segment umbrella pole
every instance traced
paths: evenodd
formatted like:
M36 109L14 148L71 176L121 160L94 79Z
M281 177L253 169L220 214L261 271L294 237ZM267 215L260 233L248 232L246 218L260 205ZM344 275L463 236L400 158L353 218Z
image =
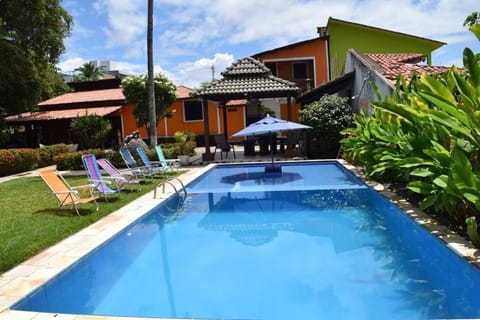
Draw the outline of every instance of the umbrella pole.
M272 165L272 169L274 166L274 158L273 143L273 135L274 134L270 135L270 149L271 157Z

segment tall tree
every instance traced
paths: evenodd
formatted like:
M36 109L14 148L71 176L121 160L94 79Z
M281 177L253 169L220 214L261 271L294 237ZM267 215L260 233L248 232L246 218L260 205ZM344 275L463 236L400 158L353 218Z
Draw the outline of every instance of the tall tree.
M128 103L136 104L136 106L133 112L137 120L137 127L145 127L149 133L150 132L151 120L149 116L148 91L148 77L145 75L128 77L122 80L122 91ZM169 118L173 116L173 112L169 110L176 98L176 87L167 77L161 74L157 74L154 79L155 91L155 122L157 123L162 118Z
M81 67L76 68L75 71L77 71L81 73L82 74L78 76L74 76L74 80L77 81L86 81L97 80L100 78L101 74L99 69L91 62L83 64Z
M148 15L147 38L147 48L148 70L148 98L149 122L149 134L150 146L153 147L157 144L157 129L155 100L155 92L153 58L153 0L148 0Z
M59 0L0 0L0 108L8 114L13 114L29 110L40 101L50 97L59 90L57 86L61 83L61 77L55 68L60 56L64 51L63 39L69 35L72 24L72 18L60 5Z

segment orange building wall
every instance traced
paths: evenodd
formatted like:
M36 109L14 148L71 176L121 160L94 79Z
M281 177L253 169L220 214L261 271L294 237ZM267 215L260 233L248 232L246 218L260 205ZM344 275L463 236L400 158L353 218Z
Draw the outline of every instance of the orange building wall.
M173 136L176 131L190 130L200 136L204 131L204 121L193 121L185 122L183 112L183 100L176 100L171 109L174 113L173 117L165 121L165 119L161 119L157 125L157 134L159 137L164 136ZM141 137L148 137L148 133L144 127L137 129L135 117L133 116L134 104L128 104L122 108L123 126L124 134L128 135L137 130L139 131ZM217 107L217 104L213 102L208 102L209 124L210 134L223 133L223 110ZM228 108L232 111L227 112L228 130L228 134L229 136L240 130L244 127L244 107L237 107L235 108Z
M239 131L245 127L245 115L244 117L245 111L244 106L237 106L235 107L227 107L227 130L228 128L227 136L230 141L230 136ZM223 109L219 108L218 113L219 111L219 117L221 126L220 131L215 133L224 133ZM243 140L243 138L239 137L241 138L231 139L232 140Z
M314 57L315 61L315 86L318 87L323 83L328 81L327 48L325 39L319 38L314 40L280 49L264 54L258 55L257 59L263 63L270 60L289 60ZM291 78L290 69L288 71L282 71L281 64L279 64L279 72L278 76L281 78L287 79Z

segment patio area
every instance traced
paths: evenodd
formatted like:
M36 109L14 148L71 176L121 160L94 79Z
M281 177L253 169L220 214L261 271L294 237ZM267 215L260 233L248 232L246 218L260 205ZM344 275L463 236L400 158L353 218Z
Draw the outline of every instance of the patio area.
M231 150L227 155L224 151L222 157L219 150L215 151L215 147L211 145L210 149L212 154L214 153L214 161L202 161L202 154L205 153L205 147L198 147L195 149L196 155L190 158L190 165L206 165L210 163L222 163L245 162L271 162L272 157L270 153L261 152L260 147L258 144L254 146L254 153L250 152L245 152L245 149L242 142L242 144L234 144L233 148L235 152L235 157ZM292 156L287 153L278 146L277 150L274 154L274 161L281 161L302 160L307 159L306 156L297 155L295 154Z

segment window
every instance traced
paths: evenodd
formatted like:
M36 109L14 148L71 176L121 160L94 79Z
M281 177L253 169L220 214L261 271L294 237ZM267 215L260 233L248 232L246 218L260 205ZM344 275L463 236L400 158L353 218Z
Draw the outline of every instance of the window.
M300 62L296 63L293 63L293 79L305 79L309 78L308 71L308 66L307 62Z
M202 103L201 101L193 100L183 101L184 121L188 122L189 121L203 121L203 110Z
M266 62L265 65L268 69L269 68L274 76L277 76L277 66L275 62Z

